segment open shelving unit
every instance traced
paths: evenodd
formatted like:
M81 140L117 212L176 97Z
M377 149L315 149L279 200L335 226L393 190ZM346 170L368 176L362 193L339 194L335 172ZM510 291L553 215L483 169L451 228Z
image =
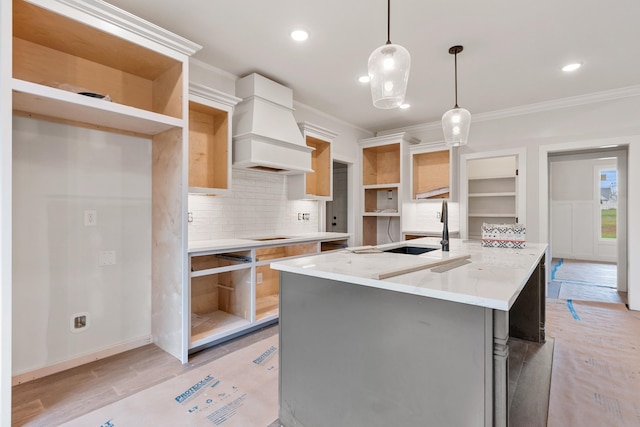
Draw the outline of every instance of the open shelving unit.
M200 46L103 2L51 0L13 0L12 52L13 64L11 83L14 115L146 138L151 141L152 186L151 191L151 268L152 338L157 345L183 362L187 360L183 297L187 282L186 191L182 159L187 155L187 69L189 56L199 50Z
M238 250L194 252L190 254L190 296L189 300L190 324L189 350L194 351L277 320L279 315L279 272L270 268L271 262L294 258L329 251L338 250L347 246L348 238L339 238L326 240L304 242L276 243Z
M405 185L402 172L407 166L407 156L409 144L416 144L417 140L408 136L404 133L400 133L378 137L370 138L359 141L361 146L362 184L362 209L361 213L362 229L362 245L374 245L386 243L390 240L397 241L401 239L400 233L401 209L403 197L403 185ZM384 242L380 236L386 236Z
M481 239L481 228L484 223L514 224L520 222L520 215L519 201L523 183L520 179L519 172L519 158L525 154L497 155L488 154L482 157L466 158L466 198L467 236L471 239Z

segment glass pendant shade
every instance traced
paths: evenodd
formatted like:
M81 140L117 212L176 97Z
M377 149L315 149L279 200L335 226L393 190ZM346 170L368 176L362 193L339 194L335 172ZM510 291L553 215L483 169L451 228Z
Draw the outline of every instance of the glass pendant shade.
M370 79L370 85L373 103L376 108L385 109L397 108L404 102L408 81L411 60L409 52L404 47L394 44L385 44L375 50L370 56L368 62L368 72Z
M463 108L456 107L446 112L442 118L442 124L444 133L445 145L455 147L467 144L468 137L470 128L471 116L469 111Z

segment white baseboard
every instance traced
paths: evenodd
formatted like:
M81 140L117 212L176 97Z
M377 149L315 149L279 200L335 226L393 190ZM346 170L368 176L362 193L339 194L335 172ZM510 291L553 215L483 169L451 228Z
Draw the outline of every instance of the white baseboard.
M121 343L92 353L34 370L16 375L12 377L12 386L18 385L59 372L79 366L136 348L152 343L152 337L149 335Z

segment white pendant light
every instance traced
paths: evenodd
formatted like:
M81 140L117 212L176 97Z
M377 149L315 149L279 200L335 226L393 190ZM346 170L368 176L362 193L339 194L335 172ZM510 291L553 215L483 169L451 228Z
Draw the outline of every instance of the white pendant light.
M457 54L463 51L463 46L457 45L449 48L449 53L454 55L455 71L455 104L454 108L448 111L443 115L442 120L445 142L447 146L457 146L466 145L467 143L471 120L471 116L469 111L458 106L457 97Z
M390 0L388 0L388 38L386 44L373 51L368 60L368 72L370 79L370 85L373 103L375 107L382 109L387 109L396 108L404 103L405 96L408 80L411 59L409 53L404 47L391 43L390 38Z

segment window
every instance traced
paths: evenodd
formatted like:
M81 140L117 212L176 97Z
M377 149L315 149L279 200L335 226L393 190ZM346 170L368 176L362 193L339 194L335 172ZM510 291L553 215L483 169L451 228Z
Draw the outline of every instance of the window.
M600 176L599 186L600 194L600 238L605 239L615 239L617 236L617 169L602 169L599 174Z

